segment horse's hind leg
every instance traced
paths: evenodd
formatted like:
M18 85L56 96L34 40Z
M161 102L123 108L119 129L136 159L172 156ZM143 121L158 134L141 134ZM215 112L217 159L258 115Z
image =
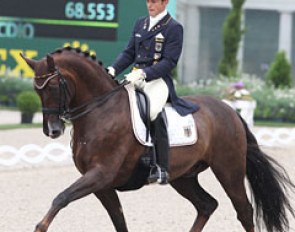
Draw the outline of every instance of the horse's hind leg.
M197 176L195 177L183 177L175 180L170 183L175 190L180 194L187 199L193 204L196 209L198 214L190 231L193 232L198 232L202 231L202 230L212 213L214 212L218 205L218 202L210 195L200 186L198 181Z
M240 162L235 162L235 165L229 166L225 168L218 165L218 167L211 166L212 170L224 189L231 201L237 213L237 217L246 231L249 232L254 232L253 213L253 209L247 197L246 191L244 183L245 176L245 172L242 163L241 165L237 164Z
M116 230L117 231L123 232L127 232L128 231L123 212L120 201L117 194L115 190L111 189L111 190L100 192L95 193L95 195L101 202L107 211L111 219Z

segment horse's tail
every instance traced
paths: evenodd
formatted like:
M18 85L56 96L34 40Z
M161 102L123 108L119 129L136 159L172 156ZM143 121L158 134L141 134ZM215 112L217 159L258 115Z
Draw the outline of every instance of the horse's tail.
M240 117L243 123L246 132L247 142L247 160L246 164L247 166L246 173L254 198L256 209L256 216L257 226L261 227L260 219L262 218L266 227L269 232L277 231L281 232L288 231L289 225L289 221L287 217L287 211L289 210L294 217L294 211L287 197L287 187L294 191L295 186L290 179L284 168L279 163L261 151L255 137L249 129L245 121Z

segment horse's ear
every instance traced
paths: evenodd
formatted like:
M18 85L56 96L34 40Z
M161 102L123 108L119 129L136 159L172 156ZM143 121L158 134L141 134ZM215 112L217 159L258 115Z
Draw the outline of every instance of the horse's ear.
M47 59L48 71L50 72L54 72L56 70L54 60L52 56L48 54L46 57Z
M33 70L36 64L38 62L32 59L30 59L26 57L21 53L20 54L20 55L29 66L30 66Z

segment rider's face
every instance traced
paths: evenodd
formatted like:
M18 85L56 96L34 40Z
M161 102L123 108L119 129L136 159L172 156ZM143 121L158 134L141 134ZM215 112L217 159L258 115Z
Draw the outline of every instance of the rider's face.
M165 10L168 3L168 0L146 0L147 8L150 16L153 17L154 17L161 13Z

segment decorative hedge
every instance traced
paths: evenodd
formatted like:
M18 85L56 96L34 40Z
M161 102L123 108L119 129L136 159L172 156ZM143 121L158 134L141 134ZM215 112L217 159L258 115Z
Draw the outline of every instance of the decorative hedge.
M237 78L230 80L221 77L214 80L208 80L202 84L196 84L188 86L176 85L178 95L182 96L185 95L208 95L213 96L220 99L224 98L225 94L225 90L235 82L242 81L245 85L247 90L250 91L252 97L257 103L257 105L254 118L256 119L270 121L295 122L295 88L280 88L278 89L273 86L269 86L264 81L257 77L244 74L239 78Z
M15 107L16 105L16 98L18 94L24 91L28 91L33 90L32 79L16 77L12 77L0 76L0 104L1 106L10 107Z

